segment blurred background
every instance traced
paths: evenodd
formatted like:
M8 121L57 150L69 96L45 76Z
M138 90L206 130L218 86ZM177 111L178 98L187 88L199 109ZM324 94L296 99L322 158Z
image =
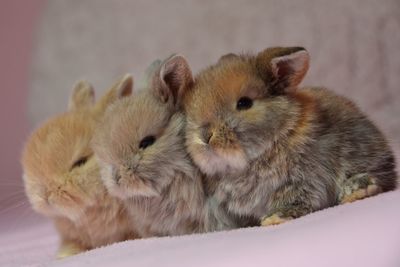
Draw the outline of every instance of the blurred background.
M163 1L141 0L51 0L0 0L0 7L0 102L1 134L0 163L0 218L4 218L16 210L23 198L19 158L24 141L31 130L48 117L66 110L68 98L73 84L83 78L92 82L98 96L121 75L128 72L133 73L137 81L149 63L175 52L185 55L195 72L214 62L223 54L230 52L256 52L270 46L305 46L311 54L311 67L303 85L325 86L354 100L376 123L391 141L399 163L400 153L400 0L341 0L331 1L309 0L286 1L270 0L233 0L227 1L213 0Z

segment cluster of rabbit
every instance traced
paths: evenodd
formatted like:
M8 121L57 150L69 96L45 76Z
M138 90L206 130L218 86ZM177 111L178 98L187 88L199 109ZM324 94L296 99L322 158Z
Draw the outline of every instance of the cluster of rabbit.
M302 47L272 47L254 55L227 54L194 76L186 59L180 55L173 55L162 61L157 60L147 68L143 88L135 90L132 76L126 74L118 81L95 103L93 87L86 81L78 82L73 90L67 112L51 119L35 130L26 143L22 158L26 193L34 210L52 219L60 234L61 244L58 254L60 258L116 242L131 239L201 233L260 225L267 226L281 223L329 207L395 189L397 177L394 156L384 136L353 102L324 88L298 88L309 67L309 53Z

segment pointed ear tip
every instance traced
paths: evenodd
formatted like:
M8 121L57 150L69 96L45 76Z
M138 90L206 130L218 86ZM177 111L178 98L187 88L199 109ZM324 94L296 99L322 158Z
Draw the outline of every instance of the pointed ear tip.
M302 48L302 49L296 52L295 53L295 54L299 54L305 56L309 56L309 53L306 49Z
M127 73L123 75L122 80L133 80L133 75L129 73Z
M133 86L134 79L132 74L128 73L127 73L122 76L123 77L119 80L119 84L120 86L123 85L132 84Z
M283 56L274 58L270 61L275 62L277 62L286 61L290 59L299 59L303 61L307 61L307 63L310 59L310 56L307 50L303 49L296 51L288 55Z
M173 61L177 60L187 62L187 60L185 56L181 54L177 53L173 53L175 54L172 54L168 60L168 61L175 60Z
M133 75L129 73L127 73L122 77L121 82L121 84L131 84L131 86L133 86L134 80Z
M177 57L181 58L186 59L184 55L179 53L175 54L175 57Z
M73 87L81 87L90 85L90 84L87 80L83 79L81 80L79 80L75 82L75 86Z
M309 53L307 49L304 47L301 46L297 47L293 47L294 50L292 54L306 55L307 57L309 54Z
M165 73L167 73L174 69L185 69L187 73L188 72L191 73L191 69L189 64L187 60L183 55L179 54L173 54L163 62L160 73L162 77Z
M302 61L305 62L306 65L308 65L310 60L310 56L307 50L301 50L293 54L295 58L297 58Z
M126 73L121 79L117 87L117 93L118 97L126 96L132 94L134 82L133 76L129 73Z
M73 88L72 93L70 96L69 104L68 105L68 110L73 110L78 109L85 105L90 105L94 102L95 96L95 92L93 86L86 80L80 80L75 83L75 84Z
M86 90L90 92L92 94L94 94L94 90L92 85L91 84L91 83L86 80L79 80L74 84L73 88L73 92L76 93L82 90Z

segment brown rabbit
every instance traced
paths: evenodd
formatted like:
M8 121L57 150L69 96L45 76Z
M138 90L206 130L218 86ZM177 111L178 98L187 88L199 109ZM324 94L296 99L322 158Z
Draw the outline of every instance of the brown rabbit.
M129 219L120 200L109 196L100 178L100 170L90 145L95 129L96 121L102 117L106 107L117 99L131 93L133 80L131 76L127 75L113 86L98 102L94 105L94 92L90 84L86 82L78 82L74 89L67 112L51 119L34 131L28 140L23 152L22 161L26 193L34 210L48 217L53 219L61 237L61 245L57 256L61 258L101 246L124 240L138 237L134 229L134 225Z
M158 61L150 67L154 72L150 75L148 87L128 98L121 99L113 104L107 111L94 139L93 148L103 167L102 177L106 186L111 194L124 200L128 210L137 224L140 234L145 237L178 235L232 228L236 226L233 220L221 212L216 213L221 217L214 217L213 207L207 200L203 190L202 177L199 171L193 164L185 149L184 130L185 120L183 114L179 110L183 90L190 87L193 81L190 69L183 57L177 55L169 58L162 63Z
M253 217L259 220L265 225L274 224L343 202L350 201L383 191L393 190L396 186L395 160L391 150L382 134L374 125L351 101L322 88L307 88L296 90L307 71L309 64L309 56L306 50L300 47L277 48L268 48L257 55L226 55L216 64L204 70L197 76L194 86L186 95L184 103L187 116L186 141L188 150L194 161L207 176L205 181L216 202L234 214Z

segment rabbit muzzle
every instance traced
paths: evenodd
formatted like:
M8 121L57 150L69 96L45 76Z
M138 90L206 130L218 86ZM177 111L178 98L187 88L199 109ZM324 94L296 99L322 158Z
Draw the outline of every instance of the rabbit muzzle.
M220 123L219 125L215 126L208 125L204 126L202 131L204 144L201 154L194 157L196 161L204 172L211 174L218 173L223 173L231 171L239 171L244 169L247 164L247 160L245 154L242 150L236 134L232 128L226 123Z

